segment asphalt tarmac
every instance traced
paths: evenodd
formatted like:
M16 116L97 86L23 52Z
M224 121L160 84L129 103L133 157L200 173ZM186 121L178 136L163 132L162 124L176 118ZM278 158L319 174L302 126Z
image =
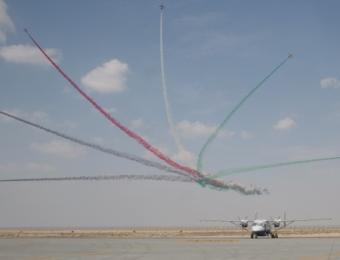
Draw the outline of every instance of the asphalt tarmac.
M57 239L48 239L21 238L17 239L0 239L0 259L23 259L27 260L34 259L47 260L56 259L60 260L69 259L91 259L158 260L177 260L181 259L190 260L254 259L268 260L279 259L318 260L340 259L340 238L288 238L270 239L266 238L252 239L223 238L181 239L105 239L101 238L97 239L67 239L63 238Z

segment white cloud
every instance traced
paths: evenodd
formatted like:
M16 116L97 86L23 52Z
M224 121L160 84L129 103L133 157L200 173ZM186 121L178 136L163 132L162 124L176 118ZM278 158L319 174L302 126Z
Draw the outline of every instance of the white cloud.
M135 129L139 129L143 128L145 124L142 118L137 118L139 119L132 120L130 124L131 127Z
M173 154L172 155L171 157L173 160L181 162L191 167L194 167L195 165L195 155L191 153L191 152L184 149L181 150ZM167 147L163 145L156 145L157 149L165 155L170 155L171 153ZM154 160L158 158L154 155L154 154L147 150L144 153L143 158L151 160ZM146 139L145 137L142 138Z
M179 122L176 127L179 132L183 137L192 138L202 137L207 136L211 134L215 131L216 127L217 126L208 125L198 121L191 122L186 120L182 120L184 121ZM231 131L223 130L222 130L219 135L225 138L229 138L235 135L235 133Z
M5 43L7 39L7 35L9 32L13 32L15 28L13 23L10 17L7 13L7 6L4 0L0 0L0 43Z
M0 58L5 60L5 61L18 64L22 64L41 65L45 66L50 65L46 59L40 52L37 48L31 45L25 45L20 44L16 45L5 46L0 48ZM59 50L53 49L45 49L46 53L57 63L61 60L61 54Z
M102 93L109 93L120 92L124 91L127 87L126 86L126 75L128 71L128 65L119 61L118 59L113 59L96 68L87 73L81 80L84 85L90 90L96 91Z
M193 154L189 151L182 149L172 156L173 160L177 161L182 162L191 167L194 167L195 165L195 158L194 154Z
M273 127L274 129L279 130L287 130L292 128L296 126L296 122L291 118L290 117L286 117L286 118L279 120Z
M320 84L322 88L326 89L327 88L339 88L340 86L340 80L336 79L338 78L332 77L326 77L328 78L324 78L320 80Z
M77 146L71 145L70 143L63 141L57 140L53 140L51 141L46 143L36 144L37 143L32 144L32 148L35 150L45 154L54 155L66 158L76 158L84 154L85 153L84 149Z
M196 137L205 136L211 134L216 128L213 126L209 126L198 121L192 122L186 120L179 122L176 127L178 128L177 129L183 136Z

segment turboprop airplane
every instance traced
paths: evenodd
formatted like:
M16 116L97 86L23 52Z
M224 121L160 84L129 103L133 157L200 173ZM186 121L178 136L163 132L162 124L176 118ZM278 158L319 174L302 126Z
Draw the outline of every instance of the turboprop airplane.
M272 218L269 220L263 219L259 219L255 216L254 220L248 220L247 217L243 219L233 220L203 220L201 221L214 222L230 223L237 226L245 230L249 231L251 240L260 236L264 236L274 238L278 238L278 230L285 228L290 225L296 222L322 221L332 220L329 218L321 218L299 219L294 219L286 220L286 215L285 213L283 221L280 217L276 218Z

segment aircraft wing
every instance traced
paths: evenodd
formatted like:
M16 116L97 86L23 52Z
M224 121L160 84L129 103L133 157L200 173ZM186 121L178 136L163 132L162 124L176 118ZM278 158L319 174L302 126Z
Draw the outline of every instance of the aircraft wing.
M283 223L284 226L280 228L284 228L296 222L305 222L322 221L329 221L333 219L329 218L309 218L307 219L294 219L280 220L279 222ZM276 222L272 220L269 222L273 223Z
M210 222L225 223L229 223L235 225L241 225L243 223L251 223L254 221L252 220L230 220L214 219L203 219L199 221L204 222Z
M287 221L300 222L298 221L303 222L318 221L329 221L333 219L331 218L310 218L308 219L299 219L285 220Z
M299 222L305 222L320 221L329 221L333 219L329 218L310 218L308 219L298 219L284 220L280 221L283 222L292 222L290 223Z

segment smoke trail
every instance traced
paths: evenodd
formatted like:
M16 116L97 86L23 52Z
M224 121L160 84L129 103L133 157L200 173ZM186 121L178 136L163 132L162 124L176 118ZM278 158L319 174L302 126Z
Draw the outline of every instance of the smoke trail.
M17 116L8 113L0 110L0 114L13 119L21 122L25 124L39 129L70 141L79 144L96 150L101 152L116 156L117 157L123 158L151 167L161 170L169 172L188 176L187 174L160 163L149 160L133 155L127 153L121 152L95 144L73 137L67 135L63 133L53 130L21 118Z
M100 106L89 96L67 75L49 56L39 44L28 31L26 28L25 31L28 36L34 44L55 69L71 84L71 86L99 112L110 122L121 130L127 135L143 146L146 149L165 162L169 165L192 176L199 183L203 186L209 184L209 186L214 186L219 189L223 189L228 190L235 188L232 186L216 180L207 179L203 174L196 170L180 164L174 161L170 158L162 153L155 147L150 144L140 136L123 125L119 121L114 118ZM262 190L255 188L251 190L251 194L261 194L264 192ZM242 194L244 188L244 195L248 195L247 188L240 185L241 192Z
M210 144L217 136L222 129L230 119L240 108L247 100L249 98L264 84L266 80L267 80L281 67L288 61L288 59L292 57L290 53L287 58L286 58L277 66L261 81L240 101L226 117L222 122L216 129L209 137L206 142L200 150L197 162L197 172L201 172L203 166L202 164L202 160L205 152L207 148Z
M60 181L106 181L110 180L114 181L129 180L142 180L159 181L182 182L190 182L194 181L189 177L179 176L156 175L137 175L121 174L123 175L103 176L79 176L57 177L51 177L33 178L29 178L7 179L0 179L0 182L27 182Z
M115 175L107 176L109 175L99 176L78 176L56 177L28 178L4 179L0 179L0 182L40 182L63 181L120 181L124 180L135 181L158 181L181 182L187 183L195 181L192 178L183 176L156 175L140 175L124 174L119 175ZM219 191L224 190L233 190L238 192L244 195L260 195L267 192L266 190L262 190L258 188L246 188L238 184L233 183L229 183L224 185L219 184L219 186L210 186L211 188Z
M26 28L25 30L28 36L34 44L51 64L66 80L70 83L73 88L77 90L79 94L83 96L87 101L109 121L114 125L120 129L127 135L143 146L146 149L163 161L167 163L167 164L196 178L200 178L204 176L197 171L186 166L180 164L174 161L170 158L164 154L155 147L150 144L143 138L136 133L132 131L126 127L113 117L100 106L88 95L59 67L49 56L28 31Z
M266 189L264 189L256 187L252 187L248 188L242 185L232 182L225 183L217 180L215 179L211 179L208 177L204 177L206 178L199 180L202 182L210 188L216 190L220 191L224 191L233 190L243 195L258 195L269 194L269 191Z
M160 56L161 72L161 76L163 95L165 106L166 116L167 120L170 130L172 136L173 136L178 152L184 151L186 150L181 142L174 125L168 96L168 92L166 82L165 72L164 65L164 58L163 37L163 21L164 5L161 5L160 8L161 9L160 14Z
M177 176L171 177L164 175L164 181L167 178L172 178L177 180L176 177L182 177L182 179L178 178L178 180L182 180L187 179L187 180L196 181L191 177L182 172L157 162L152 161L133 155L127 153L119 152L109 148L103 147L97 144L90 143L67 135L34 123L0 110L0 114L8 117L33 127L73 142L96 150L105 153L130 160L151 167L161 170L181 175L183 176ZM249 189L240 185L236 185L232 183L225 184L222 182L215 180L205 179L203 183L208 185L208 187L212 188L216 185L215 189L224 190L234 190L246 195L258 194L262 194L263 191L259 189ZM88 177L84 176L81 178L91 178L91 180L96 180L96 178L104 179L104 176L94 176ZM64 177L60 180L77 180L81 177ZM39 178L39 180L53 180L56 178ZM130 177L124 177L126 180ZM123 176L129 176L128 174ZM140 174L135 176L141 176ZM123 177L117 177L118 178L123 178ZM138 178L143 178L141 177L135 177ZM27 179L30 180L34 179Z
M335 156L337 157L330 157L316 158L312 159L300 160L284 162L275 163L271 164L259 165L228 170L224 170L220 171L214 175L210 176L210 178L215 178L219 177L232 175L236 174L249 172L261 170L266 169L281 167L293 165L304 164L326 161L335 160L339 160L340 156Z
M70 141L96 150L105 153L130 160L151 167L161 170L182 175L182 179L178 180L187 179L193 181L198 181L182 172L157 162L152 161L133 155L116 151L115 150L81 140L50 129L23 119L0 110L0 114L21 122L23 123L65 139ZM204 184L211 188L222 190L234 190L242 194L247 195L251 195L255 194L258 195L262 194L266 190L256 189L249 189L241 185L232 183L225 184L225 183L216 180L206 179L200 179ZM59 180L77 180L81 177L64 177ZM103 179L103 176L94 176L88 177L84 176L81 178L90 178L94 180L97 178ZM53 180L56 178L39 178L39 180ZM168 178L170 176L164 176L164 179ZM175 178L180 176L173 176L174 180ZM127 179L130 177L124 177ZM33 180L32 178L27 180Z

